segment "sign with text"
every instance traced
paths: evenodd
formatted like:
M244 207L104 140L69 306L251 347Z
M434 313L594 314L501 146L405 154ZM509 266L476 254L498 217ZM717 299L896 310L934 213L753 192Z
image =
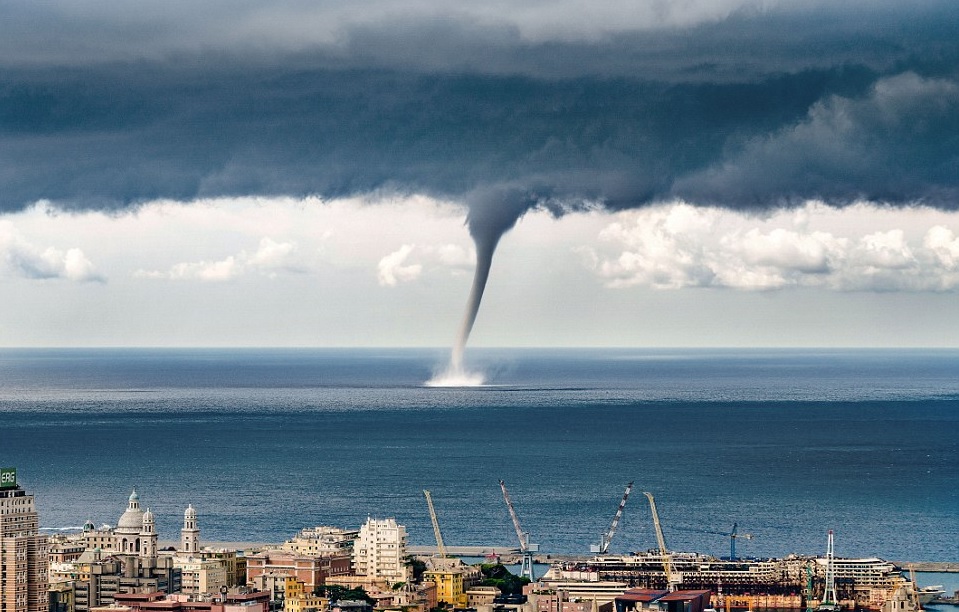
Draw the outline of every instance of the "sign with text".
M0 489L13 488L17 486L16 475L16 468L1 467L0 470Z

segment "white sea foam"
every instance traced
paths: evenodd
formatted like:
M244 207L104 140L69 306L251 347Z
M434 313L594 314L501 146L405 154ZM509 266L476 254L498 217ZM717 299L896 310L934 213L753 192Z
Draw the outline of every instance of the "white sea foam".
M452 363L443 370L434 374L433 378L423 384L428 387L475 387L482 386L485 382L485 374L478 372L473 372L465 370L462 366L455 366Z

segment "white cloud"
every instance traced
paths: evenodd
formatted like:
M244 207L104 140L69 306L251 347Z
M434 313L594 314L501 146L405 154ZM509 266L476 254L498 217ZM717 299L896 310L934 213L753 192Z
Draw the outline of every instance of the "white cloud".
M176 263L167 272L139 270L134 273L136 277L175 280L195 280L211 282L228 281L248 273L257 272L272 277L276 276L277 271L288 271L297 272L303 270L292 260L298 246L292 242L277 242L266 236L260 240L257 250L251 253L243 251L236 255L232 255L220 260Z
M959 239L951 229L938 225L929 229L924 238L923 242L923 246L935 255L941 266L947 270L956 270L959 265Z
M864 203L840 211L812 202L797 211L774 213L764 219L717 208L696 208L682 202L616 214L616 220L600 232L599 239L611 248L587 249L587 263L610 287L647 286L659 289L677 289L685 287L719 287L746 290L769 290L790 287L819 287L847 291L959 291L959 240L952 229L940 224L918 232L911 226L912 239L903 228L874 226L908 222L915 211L887 211ZM959 225L959 214L952 220Z
M64 251L55 247L39 248L28 241L8 222L0 222L0 258L5 262L7 270L15 276L31 279L62 279L80 282L104 282L105 278L97 272L96 268L80 248L73 247Z
M422 271L422 265L418 264L412 264L404 265L405 261L412 252L416 245L403 245L400 249L382 258L378 265L378 279L381 286L395 286L400 282L406 282L414 280L419 277Z
M401 283L414 281L420 278L425 268L431 271L443 269L455 274L471 269L475 261L475 254L459 245L451 244L419 246L412 244L405 244L398 249L380 259L377 268L378 283L382 286L393 287Z

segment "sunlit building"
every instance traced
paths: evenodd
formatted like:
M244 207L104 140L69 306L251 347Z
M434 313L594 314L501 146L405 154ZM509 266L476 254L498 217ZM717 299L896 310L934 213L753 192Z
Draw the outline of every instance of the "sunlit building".
M48 556L46 536L39 535L39 519L35 508L34 497L17 485L16 468L0 468L0 612L48 612Z

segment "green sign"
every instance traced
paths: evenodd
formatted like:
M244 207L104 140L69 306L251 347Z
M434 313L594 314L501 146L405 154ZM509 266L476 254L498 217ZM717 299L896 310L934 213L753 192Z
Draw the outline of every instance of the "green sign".
M16 468L10 468L2 467L0 470L0 489L14 488L17 486L16 473Z

